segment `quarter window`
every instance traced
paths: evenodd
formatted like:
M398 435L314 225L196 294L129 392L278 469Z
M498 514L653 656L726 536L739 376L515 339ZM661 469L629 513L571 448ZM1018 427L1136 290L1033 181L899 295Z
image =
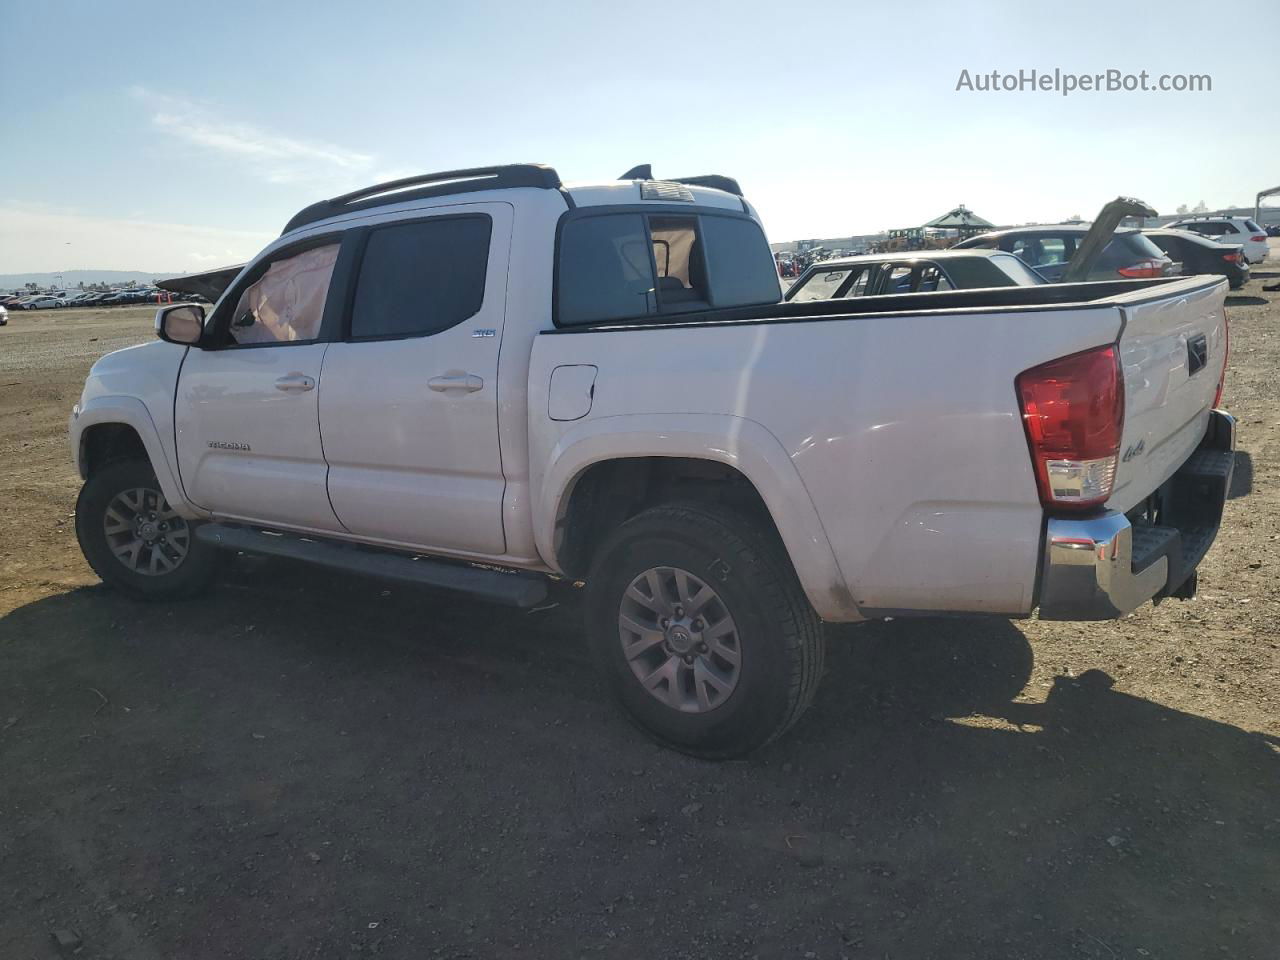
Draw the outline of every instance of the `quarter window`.
M438 218L377 228L370 232L361 262L351 317L351 335L353 339L426 336L452 328L479 312L483 301L492 221L485 215Z

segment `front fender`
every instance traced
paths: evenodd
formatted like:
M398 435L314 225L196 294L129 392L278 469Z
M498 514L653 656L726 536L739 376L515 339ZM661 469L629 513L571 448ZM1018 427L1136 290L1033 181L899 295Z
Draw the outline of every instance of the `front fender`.
M181 515L188 519L199 519L209 516L206 512L190 504L186 498L173 465L167 456L157 428L146 405L136 397L116 395L95 396L74 408L69 423L69 437L73 460L82 479L87 479L87 467L84 456L84 435L90 427L101 424L121 424L131 427L141 440L166 500Z
M712 460L734 468L752 483L771 514L801 584L814 609L826 621L848 621L862 619L843 576L817 512L797 470L774 435L757 422L729 415L707 414L639 414L597 418L578 422L556 440L536 481L534 539L542 558L559 572L555 546L556 530L578 478L593 464L608 460L648 457L673 457Z

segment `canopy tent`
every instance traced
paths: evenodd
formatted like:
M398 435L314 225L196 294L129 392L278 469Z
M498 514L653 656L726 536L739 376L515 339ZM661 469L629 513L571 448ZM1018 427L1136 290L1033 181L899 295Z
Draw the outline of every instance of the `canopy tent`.
M954 229L966 234L985 230L994 229L994 224L978 216L961 204L947 213L924 224L923 228L944 229Z

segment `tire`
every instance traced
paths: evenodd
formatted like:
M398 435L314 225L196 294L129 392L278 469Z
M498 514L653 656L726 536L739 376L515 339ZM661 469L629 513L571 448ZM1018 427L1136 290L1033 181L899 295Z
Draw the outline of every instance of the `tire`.
M654 506L622 524L600 547L587 582L586 625L588 640L602 675L626 714L644 731L664 746L705 759L738 758L772 741L791 727L811 704L822 671L825 647L822 624L807 600L776 533L744 515L718 506L693 503ZM678 603L681 596L693 596L686 609Z
M93 472L80 491L76 506L75 523L77 537L85 558L104 583L138 599L164 599L192 596L206 588L215 576L218 557L216 548L194 537L195 523L180 518L169 509L150 465L141 459L112 462ZM137 531L145 527L146 538ZM132 543L139 543L139 549L133 550Z

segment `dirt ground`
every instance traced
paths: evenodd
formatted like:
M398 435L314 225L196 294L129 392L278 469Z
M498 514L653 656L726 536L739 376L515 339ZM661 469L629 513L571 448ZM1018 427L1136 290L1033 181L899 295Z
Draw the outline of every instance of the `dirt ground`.
M1101 624L942 620L879 623L830 630L830 665L815 707L791 735L746 761L709 765L656 748L628 726L597 685L579 635L576 596L564 591L556 608L527 614L273 562L238 559L206 598L142 606L102 588L81 559L71 525L77 485L65 441L65 419L96 356L150 336L150 310L16 312L0 334L0 801L0 958L358 958L1036 958L1274 958L1280 955L1280 588L1279 295L1260 291L1280 274L1280 250L1230 302L1233 352L1225 405L1239 417L1241 453L1223 532L1202 569L1200 596Z

